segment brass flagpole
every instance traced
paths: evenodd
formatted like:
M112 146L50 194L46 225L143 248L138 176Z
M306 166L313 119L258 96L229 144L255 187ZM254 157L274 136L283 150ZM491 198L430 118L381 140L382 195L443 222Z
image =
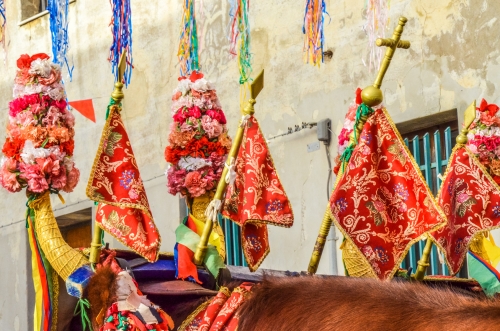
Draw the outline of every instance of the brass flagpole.
M222 204L222 200L227 187L228 182L226 180L230 167L236 160L243 137L246 119L255 113L254 106L257 97L263 88L264 86L264 70L262 70L252 83L250 86L250 98L247 102L244 108L241 108L242 118L234 139L220 179L214 196L205 213L206 217L206 220L201 237L194 256L194 260L195 264L200 265L203 263L208 246L208 241L214 225L217 220L217 215L221 208Z
M398 26L394 30L392 38L386 39L376 39L376 46L387 46L386 52L377 76L373 85L369 86L362 90L361 94L362 102L370 107L378 105L383 101L383 94L380 88L384 77L389 67L396 48L408 49L410 46L410 41L400 40L407 19L404 17L400 17ZM324 216L308 267L308 274L315 274L317 270L330 228L332 224L332 217L329 204L328 203ZM350 135L350 141L349 146L353 147L358 143L354 137L359 137L362 129L368 117L362 116L357 126ZM348 165L344 163L341 168L337 177L337 183L343 174L343 168ZM356 130L356 136L354 133Z
M120 60L118 68L118 76L117 80L114 85L114 89L111 95L111 97L118 106L124 98L123 88L124 84L122 83L126 65L126 51L123 51ZM100 253L102 242L101 244L101 239L103 231L96 223L94 226L93 237L91 244L89 260L93 265L99 262Z

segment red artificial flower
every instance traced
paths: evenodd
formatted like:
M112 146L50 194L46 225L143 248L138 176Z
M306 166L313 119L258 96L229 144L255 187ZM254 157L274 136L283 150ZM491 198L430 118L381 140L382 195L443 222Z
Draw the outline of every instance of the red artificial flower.
M30 57L28 54L24 54L20 56L20 57L17 61L17 67L20 69L29 69L31 65L31 63L37 59L48 59L49 57L47 54L43 53L37 53Z
M65 154L69 156L73 155L74 147L74 140L72 139L69 140L60 144L60 148L62 152L67 153Z
M491 116L494 116L497 112L499 110L499 106L498 106L495 104L488 104L486 100L483 98L481 102L479 107L476 109L479 110L481 112L489 112L487 113Z
M195 82L195 81L204 77L204 76L201 72L195 71L193 71L190 76L189 78L191 82Z
M62 99L60 100L52 100L52 101L51 105L57 107L62 113L66 113L65 112L67 106L67 104L66 100Z
M20 154L24 146L24 140L15 138L13 139L6 139L2 149L3 154L8 157L11 157L18 161L20 160Z
M358 105L362 103L362 100L361 95L362 89L358 87L356 91L356 104L358 104Z

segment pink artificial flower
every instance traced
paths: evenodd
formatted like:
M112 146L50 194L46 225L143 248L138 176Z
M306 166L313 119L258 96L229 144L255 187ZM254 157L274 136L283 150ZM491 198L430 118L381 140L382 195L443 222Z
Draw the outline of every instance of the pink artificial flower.
M74 127L75 123L75 118L72 112L70 111L66 111L63 116L64 122L65 122L67 127L70 128Z
M50 106L42 121L43 124L47 126L55 126L57 125L59 121L63 116L60 111L58 107Z
M226 124L227 121L226 120L224 113L220 110L218 110L210 109L206 111L206 114L211 117L211 118L216 120L221 124Z
M30 112L32 112L34 114L38 114L44 111L46 109L42 107L41 104L37 103L33 103L35 104L31 104L29 110L30 108Z
M185 107L182 107L177 110L177 111L173 116L174 121L180 123L184 123L187 118L189 117L188 112L189 111L185 111Z
M182 92L178 91L172 96L172 100L174 101L177 100L182 96Z
M67 176L64 167L61 167L61 171L58 172L60 173L56 176L51 177L51 186L53 189L60 190L64 188L66 184L67 180Z
M12 100L9 104L9 115L14 118L18 115L17 114L26 109L29 105L24 97L23 98L19 98Z
M22 188L17 179L16 173L15 172L17 168L17 162L11 158L7 158L4 163L0 174L0 184L6 189L10 192L19 192Z
M53 106L57 107L62 113L64 113L66 112L67 104L66 100L62 99L58 100L53 100L52 105Z
M22 126L25 127L30 125L31 124L36 125L37 123L33 116L33 115L34 114L29 111L21 111L23 112L19 112L16 116L16 122Z
M38 78L38 82L43 85L49 86L56 82L57 82L61 79L61 75L60 71L52 69L50 74L47 78L41 77Z
M186 175L185 182L185 186L188 190L192 197L198 197L206 193L205 186L206 188L206 184L202 179L202 178L201 174L197 171L192 171L194 172L190 172Z
M20 178L25 180L27 182L28 190L35 193L41 193L47 190L49 186L41 169L37 163L33 165L29 164L20 163L19 167L20 169Z
M202 118L201 122L203 129L206 133L210 139L217 137L222 133L223 129L221 124L216 120L212 120L209 116L205 115Z
M194 106L190 108L188 112L189 117L193 117L197 119L201 117L201 112L199 107L195 106Z
M348 136L352 133L352 129L350 130L346 128L343 128L338 136L338 144L340 145L344 145L344 143L349 141L350 137Z
M61 189L65 192L69 193L73 191L77 184L79 180L80 173L78 169L77 168L73 166L71 170L68 172L66 185Z
M500 125L500 118L496 117L497 116L492 115L487 111L480 113L480 121L487 126L491 126L495 124L498 125Z
M185 175L186 177L187 171L184 169L176 169L176 167L170 167L167 172L167 179L169 191L170 194L174 195L180 192L182 193L181 189L184 187Z
M49 157L45 158L39 158L35 159L36 165L37 163L43 173L52 176L56 176L60 174L61 168L60 162L55 155L50 155Z

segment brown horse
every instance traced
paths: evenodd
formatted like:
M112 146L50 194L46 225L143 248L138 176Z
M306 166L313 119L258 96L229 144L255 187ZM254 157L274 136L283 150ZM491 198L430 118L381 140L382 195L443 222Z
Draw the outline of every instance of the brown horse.
M500 301L496 299L489 299L446 288L432 288L425 285L406 282L384 282L366 279L341 277L283 277L264 279L260 286L255 286L251 296L239 310L240 318L238 331L267 330L279 331L298 330L336 330L361 331L382 330L386 331L407 330L451 331L470 330L500 330Z

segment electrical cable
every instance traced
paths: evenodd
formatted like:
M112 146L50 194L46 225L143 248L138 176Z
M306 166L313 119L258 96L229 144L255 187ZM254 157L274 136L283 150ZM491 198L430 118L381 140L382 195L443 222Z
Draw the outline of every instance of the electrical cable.
M324 143L327 156L328 164L328 171L327 190L327 202L330 198L330 184L332 172L331 156L329 150L328 145Z

